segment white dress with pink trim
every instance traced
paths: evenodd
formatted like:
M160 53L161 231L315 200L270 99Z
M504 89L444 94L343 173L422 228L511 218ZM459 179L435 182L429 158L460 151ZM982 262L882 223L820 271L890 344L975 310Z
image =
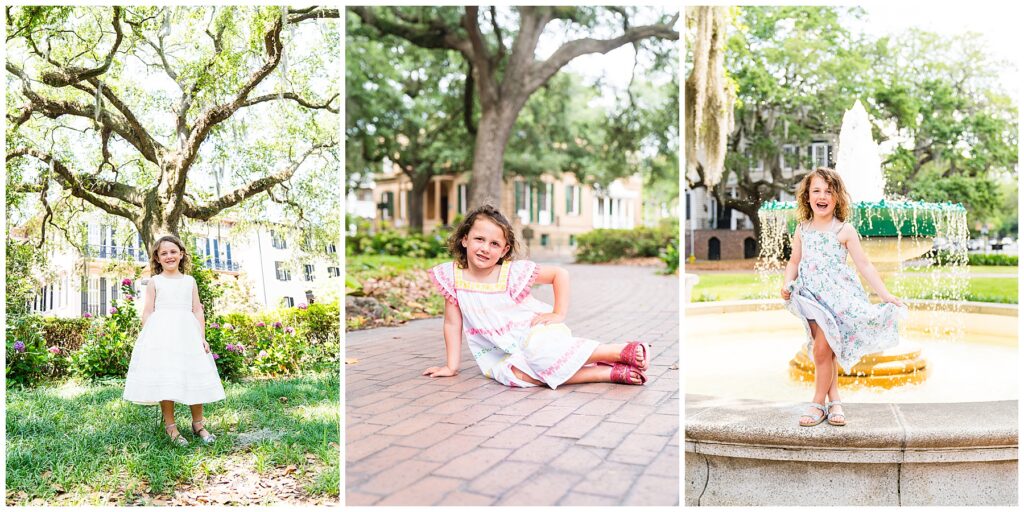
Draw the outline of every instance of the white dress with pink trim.
M552 312L552 306L536 299L529 293L539 271L535 262L524 260L502 263L496 283L482 283L465 280L461 269L452 262L437 265L428 272L447 300L460 308L463 321L463 338L484 375L510 387L527 387L535 385L514 376L512 366L555 389L578 371L586 362L598 345L596 341L575 337L564 323L532 326L531 321L536 314Z

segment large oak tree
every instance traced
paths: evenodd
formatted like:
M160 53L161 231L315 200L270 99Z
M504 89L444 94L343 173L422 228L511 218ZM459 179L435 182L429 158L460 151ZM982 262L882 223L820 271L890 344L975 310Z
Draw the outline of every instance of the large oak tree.
M498 204L501 196L506 149L518 116L531 96L574 58L590 53L606 53L621 46L650 39L676 40L678 35L674 28L678 13L652 24L634 25L631 18L634 12L632 8L599 7L547 7L525 6L514 8L516 22L507 23L495 7L483 8L472 6L439 8L403 7L348 7L361 19L362 23L426 49L458 51L469 67L473 86L466 89L476 98L467 98L466 105L479 104L479 118L470 118L473 136L472 177L469 205ZM537 58L539 39L549 26L557 26L574 37L562 44L546 58ZM615 33L603 38L592 37L596 32L608 32L610 19Z
M44 229L59 208L70 209L83 203L131 222L147 245L164 233L178 234L184 220L205 221L252 198L269 198L300 217L307 206L302 197L334 186L338 161L334 158L338 107L337 20L338 10L315 7L299 9L232 7L199 8L111 7L7 7L7 166L10 175L22 178L10 184L17 192L39 195ZM319 184L292 180L301 166L320 169Z

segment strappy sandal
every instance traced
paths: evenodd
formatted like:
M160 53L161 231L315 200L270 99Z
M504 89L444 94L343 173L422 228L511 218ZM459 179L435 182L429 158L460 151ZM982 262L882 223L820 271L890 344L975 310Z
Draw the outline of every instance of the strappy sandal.
M202 437L201 433L205 431L205 427L204 426L205 420L201 420L192 422L192 430L193 434L197 436L201 439L203 443L207 445L211 444L216 441L216 436L206 431L207 435ZM197 430L196 425L199 425Z
M827 419L829 424L835 426L845 426L847 422L846 421L845 414L841 412L837 413L827 412ZM830 411L833 405L842 405L842 403L839 399L835 401L827 402L825 407ZM833 419L835 418L842 418L840 419Z
M809 427L818 425L826 420L828 413L826 407L821 404L812 401L809 405L820 410L822 414L818 416L814 416L806 413L801 415L800 419L809 418L815 422L812 423L807 423L798 420L798 425L805 427Z
M649 355L650 352L649 345L643 343L639 341L632 341L627 343L626 347L621 351L619 357L620 363L633 366L642 371L646 371L649 367L650 360ZM637 351L642 348L643 350L643 366L637 364Z
M177 430L175 423L165 424L165 429L172 443L173 444L179 447L187 447L189 444L188 440L183 437Z
M641 369L630 365L618 363L611 365L611 382L632 385L644 385L648 379ZM639 383L633 381L631 375L632 370L638 374L640 381Z

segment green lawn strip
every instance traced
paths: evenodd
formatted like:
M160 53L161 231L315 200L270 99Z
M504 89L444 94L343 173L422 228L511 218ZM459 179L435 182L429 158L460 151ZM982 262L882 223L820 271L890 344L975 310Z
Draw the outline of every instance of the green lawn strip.
M763 297L776 298L781 276L776 278L767 290L756 273L746 273L715 273L699 274L699 280L693 291L693 302L714 300L719 301L740 300ZM1017 279L1009 277L970 277L968 281L967 300L972 301L1002 303L1018 303ZM908 298L935 298L933 292L934 288L932 280L927 276L904 275L900 281L904 296ZM885 280L887 288L895 289L896 276L887 276Z
M219 465L240 450L249 450L260 462L253 470L261 473L275 465L294 464L302 470L306 465L305 453L316 455L318 468L310 480L315 483L306 490L336 496L339 488L329 486L340 470L337 448L328 444L339 440L338 378L335 373L225 384L226 400L208 405L205 412L209 429L219 436L216 443L208 447L194 441L188 448L171 447L158 419L157 406L138 406L122 400L123 382L113 381L85 385L69 394L67 387L48 386L31 389L7 389L7 496L22 490L28 495L20 500L22 505L38 497L48 501L63 491L62 501L86 502L95 492L125 493L119 501L127 504L137 493L170 494L175 486L218 471ZM263 429L284 433L277 439L258 441L244 448L235 445L239 434ZM180 405L175 409L179 429L191 440L188 408Z
M355 255L346 257L346 274L350 275L359 279L385 277L407 272L424 271L439 263L450 261L449 257L431 259L384 255Z
M995 274L1016 275L1018 272L1018 267L1014 266L968 266L968 271L971 275L988 274ZM905 273L924 273L933 271L933 267L909 267L905 269Z
M346 294L352 294L356 296L369 295L391 308L383 318L375 320L347 311L346 316L346 330L352 330L398 324L411 319L430 317L441 315L444 310L444 299L435 289L425 271L439 263L450 261L450 258L436 258L432 259L374 255L349 256L346 263ZM371 286L373 280L387 281L387 287Z

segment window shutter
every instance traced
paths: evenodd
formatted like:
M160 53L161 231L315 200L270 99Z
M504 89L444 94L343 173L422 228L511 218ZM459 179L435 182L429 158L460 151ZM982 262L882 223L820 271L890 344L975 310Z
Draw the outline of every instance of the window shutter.
M99 285L100 297L100 302L99 315L106 315L108 310L107 303L107 299L106 278L101 276Z

